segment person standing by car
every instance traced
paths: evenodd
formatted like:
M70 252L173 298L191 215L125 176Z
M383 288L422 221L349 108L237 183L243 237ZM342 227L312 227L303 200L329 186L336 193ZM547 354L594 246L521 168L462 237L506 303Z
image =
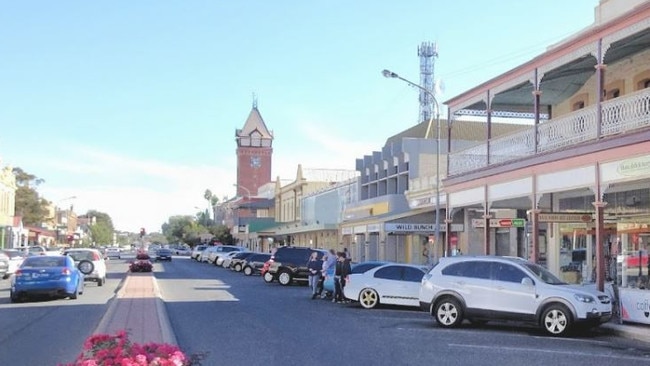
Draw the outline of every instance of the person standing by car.
M318 290L318 284L321 276L321 272L323 264L322 260L318 258L318 252L313 252L310 257L307 266L309 273L308 279L309 283L309 287L312 291L312 295L311 300L315 299L318 295L317 296Z
M334 279L335 291L333 302L342 303L345 301L343 290L345 286L345 282L347 277L351 272L351 268L349 260L344 252L338 252L337 255L337 259Z

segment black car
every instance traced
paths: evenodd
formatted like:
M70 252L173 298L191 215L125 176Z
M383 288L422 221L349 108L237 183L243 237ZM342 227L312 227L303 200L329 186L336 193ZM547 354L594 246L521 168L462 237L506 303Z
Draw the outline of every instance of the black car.
M165 260L168 261L172 261L172 254L173 254L171 250L166 248L161 248L156 251L155 260L157 261L161 261Z
M307 281L309 273L307 266L310 257L313 252L319 253L318 257L321 258L327 253L325 250L314 249L303 247L279 247L271 258L271 263L268 270L265 274L264 279L267 282L273 282L276 278L280 284L284 286L290 285L295 281Z
M264 253L255 253L244 260L242 264L242 270L245 275L248 276L261 274L261 270L265 262L269 260L272 254Z
M243 267L243 263L246 259L252 255L258 253L252 252L241 252L239 253L234 255L230 260L229 268L234 271L238 272L242 271Z

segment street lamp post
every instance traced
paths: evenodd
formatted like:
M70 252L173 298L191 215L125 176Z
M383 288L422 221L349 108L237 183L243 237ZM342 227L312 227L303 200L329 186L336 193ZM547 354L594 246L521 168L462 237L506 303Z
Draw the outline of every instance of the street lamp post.
M408 80L391 71L384 69L382 72L383 76L387 78L396 78L405 82L411 86L421 90L431 97L436 113L437 134L436 135L436 164L435 213L434 244L439 244L440 240L440 136L441 132L439 104L435 96L431 91L424 87ZM428 259L429 265L433 265L431 256L432 250L428 250ZM430 130L433 119L433 114L432 114L429 121L427 132Z

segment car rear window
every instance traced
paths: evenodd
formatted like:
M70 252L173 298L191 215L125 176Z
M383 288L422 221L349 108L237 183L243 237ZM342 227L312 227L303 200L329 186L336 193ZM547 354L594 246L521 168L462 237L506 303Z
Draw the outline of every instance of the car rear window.
M86 260L93 261L93 253L89 251L70 251L65 253L75 261L77 261Z
M22 268L51 267L61 267L65 266L65 258L61 257L41 256L33 256L35 257L30 257L25 260L22 265Z

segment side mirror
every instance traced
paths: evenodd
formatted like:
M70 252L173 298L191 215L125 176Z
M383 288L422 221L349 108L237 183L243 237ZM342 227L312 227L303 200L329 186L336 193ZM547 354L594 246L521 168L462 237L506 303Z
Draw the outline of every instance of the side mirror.
M530 287L534 286L534 282L528 277L526 277L522 279L521 284L525 286L530 286Z

